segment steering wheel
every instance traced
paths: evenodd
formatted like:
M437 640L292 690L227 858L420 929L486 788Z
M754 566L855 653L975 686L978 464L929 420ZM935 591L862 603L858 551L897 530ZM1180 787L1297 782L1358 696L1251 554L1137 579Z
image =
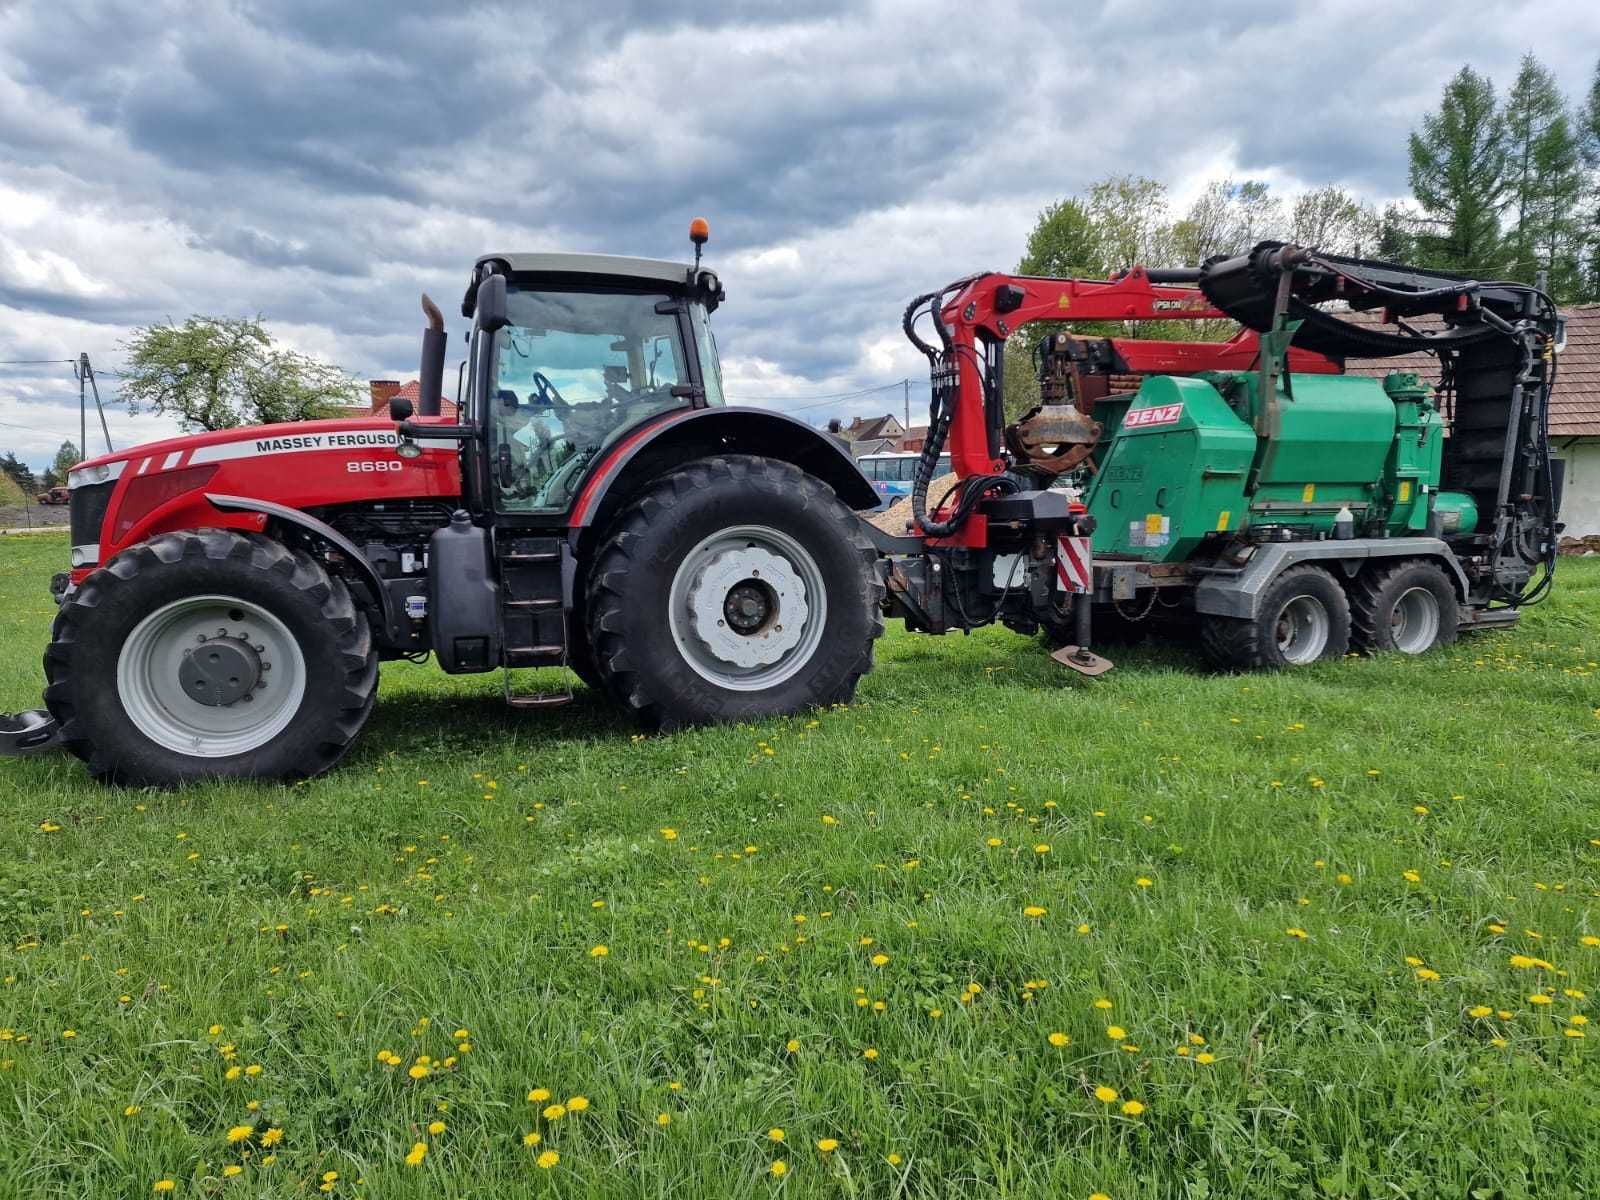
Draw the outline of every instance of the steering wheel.
M540 401L554 408L568 410L572 407L564 398L554 384L541 372L535 371L532 376L532 381L537 390Z

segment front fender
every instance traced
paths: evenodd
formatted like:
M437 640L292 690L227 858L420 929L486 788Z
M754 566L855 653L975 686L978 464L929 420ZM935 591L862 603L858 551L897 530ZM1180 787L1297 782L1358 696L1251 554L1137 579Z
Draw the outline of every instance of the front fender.
M762 409L743 407L712 407L677 411L647 425L622 440L592 468L569 518L569 525L577 530L603 524L642 486L671 465L716 453L751 454L789 462L828 484L845 504L856 510L876 508L882 500L840 441L794 418Z

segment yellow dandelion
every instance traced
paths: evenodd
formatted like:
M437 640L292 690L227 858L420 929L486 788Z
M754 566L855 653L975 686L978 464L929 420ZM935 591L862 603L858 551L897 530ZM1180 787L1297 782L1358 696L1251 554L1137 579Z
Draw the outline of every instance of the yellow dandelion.
M427 1127L428 1133L433 1136L438 1136L444 1133L447 1127L445 1122L441 1120L433 1120Z
M1023 908L1023 913L1026 917L1033 918L1040 918L1047 915L1047 909L1041 906L1031 905Z
M837 1140L832 1138L824 1138L818 1140L816 1144L818 1150L825 1154L829 1154L836 1150L839 1144Z
M1203 1065L1210 1065L1216 1061L1215 1056L1208 1052L1201 1052L1195 1056L1195 1061Z
M409 1167L417 1167L422 1163L426 1155L428 1147L424 1142L416 1142L405 1156L405 1164Z
M889 962L889 956L882 953L878 953L873 955L870 961L876 967L881 967L885 965Z
M1111 1104L1119 1098L1119 1094L1116 1089L1106 1085L1097 1085L1093 1092L1095 1098L1105 1104Z
M528 1092L526 1098L529 1103L540 1103L546 1101L550 1098L550 1093L548 1089L541 1087L537 1087Z
M1061 1048L1070 1044L1070 1036L1063 1032L1057 1031L1048 1034L1047 1039L1050 1045L1057 1048Z
M655 1119L657 1125L661 1127L667 1127L671 1122L671 1114L664 1112L660 1112Z
M265 1131L262 1135L260 1140L261 1146L269 1148L276 1145L282 1141L284 1134L281 1128L273 1127Z
M1125 1115L1132 1117L1136 1117L1142 1114L1145 1110L1145 1105L1137 1100L1128 1100L1121 1105L1121 1112Z
M235 1144L246 1140L254 1133L254 1127L249 1125L240 1125L229 1128L226 1135L228 1143Z
M1107 1027L1106 1033L1108 1038L1119 1041L1127 1037L1127 1033L1125 1029L1119 1026L1114 1025Z
M781 1178L788 1172L788 1166L786 1162L782 1160L774 1160L771 1164L769 1168L771 1175L777 1178Z
M597 958L602 958L609 955L609 947L603 944L599 944L591 948L589 952L590 957Z
M558 1152L554 1150L546 1150L539 1155L536 1161L537 1166L541 1169L549 1170L558 1164L560 1160L560 1156Z
M552 1121L558 1120L565 1116L567 1112L566 1107L560 1103L554 1103L549 1105L542 1110L542 1116L546 1119Z
M420 1080L426 1078L431 1072L429 1067L418 1062L408 1069L408 1076L414 1080Z
M175 1190L176 1184L172 1179L163 1178L154 1182L152 1190L158 1194L170 1193Z
M770 1141L777 1143L784 1143L786 1136L785 1132L782 1128L774 1127L767 1131L767 1136Z
M1542 993L1535 993L1528 996L1529 1003L1536 1005L1548 1005L1552 1003L1551 997Z
M523 1136L522 1141L524 1146L530 1147L538 1145L542 1140L542 1133L536 1131L530 1131Z
M231 1164L223 1168L222 1172L223 1178L232 1178L242 1173L243 1167L237 1164Z
M586 1097L581 1095L577 1095L570 1098L566 1103L566 1107L569 1112L576 1113L582 1112L588 1109L590 1105L590 1100Z

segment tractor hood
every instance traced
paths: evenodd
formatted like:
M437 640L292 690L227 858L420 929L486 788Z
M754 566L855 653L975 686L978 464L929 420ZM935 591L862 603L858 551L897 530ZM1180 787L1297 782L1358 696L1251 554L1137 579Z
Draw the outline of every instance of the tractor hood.
M242 456L237 452L247 447L250 453L301 450L334 449L396 445L395 423L387 418L338 418L281 424L236 427L229 429L181 436L142 444L81 462L67 473L70 488L117 479L133 463L143 473L174 468L181 463L200 463Z

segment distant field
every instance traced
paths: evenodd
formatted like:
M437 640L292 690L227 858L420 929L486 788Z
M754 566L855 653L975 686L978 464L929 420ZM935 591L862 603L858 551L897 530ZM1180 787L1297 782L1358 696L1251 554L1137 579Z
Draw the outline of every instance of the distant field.
M1350 660L1283 677L1210 675L1184 647L1122 651L1110 676L1081 681L1005 630L939 640L891 631L855 706L788 720L643 738L587 693L566 711L508 714L495 677L448 679L427 666L386 665L379 712L342 770L302 786L208 786L173 794L102 789L65 755L0 765L0 1196L148 1196L165 1180L176 1197L826 1196L1556 1198L1600 1194L1600 918L1600 561L1574 561L1523 625L1419 660ZM66 561L65 537L0 539L0 709L37 704L52 572Z

